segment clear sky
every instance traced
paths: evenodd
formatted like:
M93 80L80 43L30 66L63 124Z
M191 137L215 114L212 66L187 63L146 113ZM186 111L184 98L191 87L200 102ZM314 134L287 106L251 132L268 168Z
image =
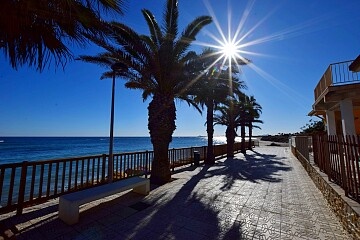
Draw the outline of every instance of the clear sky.
M298 1L286 0L268 1L222 0L179 0L180 14L180 31L198 15L211 15L214 19L214 23L206 27L197 37L193 50L200 52L203 44L217 44L213 37L221 38L220 30L216 26L216 22L224 34L233 36L240 26L238 39L242 38L244 56L252 61L251 65L243 67L241 77L246 83L248 87L247 93L254 95L263 108L261 130L255 130L255 134L270 134L296 132L309 121L308 114L314 101L313 90L329 64L354 59L360 54L360 0L310 0ZM74 61L67 64L63 72L62 68L55 69L52 65L41 73L23 66L17 70L12 69L1 51L0 58L0 136L109 136L111 80L98 80L105 69L92 64ZM114 136L149 136L147 126L147 108L149 101L142 102L141 91L124 89L124 79L118 79L116 89L115 118ZM151 10L161 23L165 0L132 0L128 1L126 13L121 17L116 17L117 21L125 23L140 33L147 33L147 27L140 10L144 8ZM185 103L177 101L177 115L175 136L189 136L206 135L205 114L201 115ZM82 54L90 55L98 53L100 49L94 46L84 48L72 47L75 56ZM224 135L224 127L215 127L215 135Z

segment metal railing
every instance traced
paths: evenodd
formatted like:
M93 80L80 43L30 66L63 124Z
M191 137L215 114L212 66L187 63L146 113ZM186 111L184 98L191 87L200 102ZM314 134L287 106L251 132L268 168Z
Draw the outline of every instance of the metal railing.
M352 60L348 61L331 64L329 66L321 78L314 91L315 99L316 100L320 97L323 92L330 86L334 86L338 85L349 84L353 83L360 82L360 73L358 72L353 72L349 70L349 65L354 61Z
M318 166L319 169L327 175L329 180L337 184L344 189L345 195L352 198L356 201L360 203L360 136L346 136L338 135L340 136L323 134L321 135L315 135L311 137L305 136L295 136L296 142L295 153L308 161L310 161L309 153L310 149L313 149L314 164ZM310 144L309 140L312 140L312 144Z
M40 161L35 161L0 165L0 213L16 210L18 214L22 213L24 207L38 204L57 197L67 193L81 190L107 183L108 155L104 154L102 155L90 156L52 160ZM141 152L134 152L115 154L113 156L114 172L113 181L117 181L134 176L144 176L147 178L151 171L151 164L154 155L152 151L145 151ZM178 167L194 163L193 155L195 150L200 153L200 160L204 160L207 149L206 145L200 147L196 147L173 149L168 150L168 157L170 168L173 172ZM214 145L214 155L218 157L226 154L226 145ZM240 144L236 143L235 148L236 151L240 150Z
M295 140L295 145L296 149L298 152L300 154L306 159L309 161L310 159L310 154L308 154L312 151L311 144L311 137L307 136L297 136L293 139Z
M99 184L105 183L106 176L105 175L107 164L107 155L99 155L95 156L91 156L74 158L27 162L0 165L0 204L1 202L0 213L17 209L20 213L23 207L43 202L51 198L54 198L66 193L83 189Z

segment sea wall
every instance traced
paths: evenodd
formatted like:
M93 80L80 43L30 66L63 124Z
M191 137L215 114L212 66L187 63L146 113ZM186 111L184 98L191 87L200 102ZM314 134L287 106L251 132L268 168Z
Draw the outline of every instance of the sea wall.
M292 146L291 150L295 157L298 159L314 182L318 189L322 192L330 207L335 213L343 225L346 230L356 239L360 239L360 204L345 196L344 190L337 185L329 181L327 175L319 170L315 165L311 165L309 161L305 158Z

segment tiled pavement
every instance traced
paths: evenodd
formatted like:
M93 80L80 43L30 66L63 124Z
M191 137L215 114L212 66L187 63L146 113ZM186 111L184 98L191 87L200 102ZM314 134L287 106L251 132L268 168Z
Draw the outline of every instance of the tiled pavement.
M189 167L173 175L174 181L160 187L154 187L150 194L145 197L129 192L85 205L81 209L80 222L72 226L68 226L58 219L57 214L58 200L53 201L27 209L22 216L0 216L4 220L0 222L1 230L8 230L7 235L15 239L147 239L291 239L351 239L329 208L321 193L315 186L298 161L291 154L288 147L260 147L248 152L248 155L238 154L232 159L221 159L212 167Z

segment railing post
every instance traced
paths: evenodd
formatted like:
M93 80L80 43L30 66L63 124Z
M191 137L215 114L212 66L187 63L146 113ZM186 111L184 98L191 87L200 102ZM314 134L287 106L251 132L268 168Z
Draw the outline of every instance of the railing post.
M207 146L203 146L204 160L204 162L207 155Z
M193 154L194 150L192 146L190 152L190 157L191 167L194 163L194 161Z
M320 136L319 137L318 145L319 149L319 163L321 167L320 166L321 171L322 171L327 174L327 171L325 161L325 155L324 150L325 142L324 144L326 134L324 134Z
M309 153L309 147L308 147L309 145L308 136L304 137L303 138L303 152L304 156L308 162L310 162Z
M105 182L105 175L106 161L106 154L103 154L102 157L103 158L102 165L102 181Z
M317 135L313 135L312 138L312 145L313 159L315 164L320 168L319 164L318 163L318 147L317 143L318 145L317 139L318 141L318 137Z
M328 179L330 182L331 178L331 166L330 157L329 146L329 137L330 136L326 135L324 137L324 144L323 142L324 149L323 147L324 153L324 161L326 174L328 175Z
M149 177L147 176L148 174L147 175L148 171L148 165L149 155L148 157L149 153L147 149L146 151L145 155L146 153L145 160L145 178Z
M345 196L348 196L348 189L347 178L345 168L344 151L344 143L343 138L342 136L338 136L338 141L337 141L339 152L340 160L341 178L342 186L345 192Z
M21 172L20 183L18 196L17 211L16 215L21 215L23 210L24 197L25 193L26 178L27 172L27 161L25 161L22 163Z
M175 163L175 159L177 156L176 155L176 151L174 147L171 151L170 149L171 153L170 156L172 156L170 159L170 165L172 160L172 171L174 174Z

